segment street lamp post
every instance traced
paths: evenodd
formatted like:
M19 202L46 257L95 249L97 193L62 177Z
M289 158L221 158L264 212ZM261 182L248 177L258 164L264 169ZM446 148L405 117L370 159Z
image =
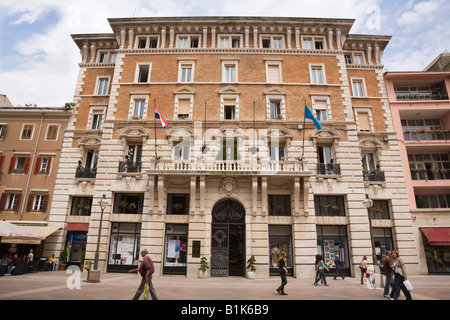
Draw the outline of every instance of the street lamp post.
M99 202L99 205L101 209L101 214L99 224L98 236L97 241L97 245L95 254L93 270L90 270L88 274L88 282L100 282L100 275L101 273L99 269L98 271L99 255L100 245L103 216L104 211L106 208L107 204L106 200L106 196L104 193L103 195Z
M366 198L363 202L363 203L366 208L368 213L369 227L371 246L372 250L373 270L375 274L375 271L377 264L378 266L377 259L375 249L374 239L372 227L372 223L370 215L370 208L372 208L373 203L374 202L370 199L369 194L365 194ZM382 286L382 282L380 277L380 286ZM380 276L381 278L381 273Z

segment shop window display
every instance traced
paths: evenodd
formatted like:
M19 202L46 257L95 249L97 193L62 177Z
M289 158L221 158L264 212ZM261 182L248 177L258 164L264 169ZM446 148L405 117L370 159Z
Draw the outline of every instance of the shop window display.
M108 271L127 271L135 266L139 265L140 245L140 240L141 224L125 223L113 223L111 234L109 255L108 264Z
M188 225L182 224L168 224L166 227L165 245L164 254L164 265L163 274L186 274L187 260L188 234Z
M292 275L293 266L292 237L292 233L291 226L269 226L269 265L271 275L279 275L278 266L278 262L281 252L286 252L286 266L288 270L290 275Z
M335 263L336 255L339 254L342 264L343 272L348 274L350 271L348 243L346 226L317 226L317 253L322 255L324 260L325 265L329 268L335 268Z

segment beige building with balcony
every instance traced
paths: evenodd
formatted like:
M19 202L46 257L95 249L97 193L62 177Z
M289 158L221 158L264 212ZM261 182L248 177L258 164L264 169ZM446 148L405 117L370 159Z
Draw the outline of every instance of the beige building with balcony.
M80 69L74 100L76 107L65 136L50 218L52 225L62 227L47 246L48 252L75 247L85 247L86 259L93 260L100 232L100 269L104 272L123 272L136 267L140 248L147 248L155 264L157 275L176 274L197 277L201 257L207 257L210 276L245 276L247 259L256 257L256 277L263 278L278 274L276 263L281 251L286 252L290 274L298 278L314 276L314 256L319 252L332 270L338 253L346 273L359 278L359 262L364 255L381 260L386 249L398 249L413 274L417 269L417 257L403 173L383 79L381 58L390 36L349 34L354 19L211 17L179 17L175 18L131 18L109 19L113 33L71 35L81 53ZM310 119L304 119L305 103L322 125L320 131ZM166 130L155 116L155 104L169 125ZM98 202L104 194L108 203L103 215ZM363 203L367 194L374 203L369 213ZM77 263L81 257L72 257L72 263Z

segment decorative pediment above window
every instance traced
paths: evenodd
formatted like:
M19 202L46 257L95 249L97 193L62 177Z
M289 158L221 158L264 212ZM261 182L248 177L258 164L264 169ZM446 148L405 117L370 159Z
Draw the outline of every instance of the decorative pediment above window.
M372 151L380 150L384 145L383 142L375 138L365 138L358 141L361 149L363 150Z
M221 95L227 94L236 95L236 94L238 95L242 93L241 91L237 89L230 86L228 87L226 87L218 91L220 92L217 92Z
M125 128L120 132L120 137L128 141L137 142L141 142L145 144L147 140L149 135L147 131L144 127L138 126L129 126Z
M324 128L320 130L315 130L311 135L311 139L312 139L315 146L319 143L328 143L333 144L337 146L340 136L339 132L337 130L330 128Z
M264 91L264 94L267 95L286 95L286 91L281 89L277 87L273 87L273 88L268 89Z
M169 141L169 142L174 141L178 141L186 139L190 140L195 137L195 135L193 129L185 127L178 127L176 128L172 128L168 130L167 135L166 135Z
M94 135L87 135L89 136L85 136L79 139L78 144L81 147L92 149L98 149L101 144L101 137Z
M182 87L177 89L172 92L176 95L184 94L188 94L191 95L196 93L196 91L188 87L184 86Z
M293 137L292 133L288 130L284 128L268 128L262 135L262 139L266 140L267 141L276 140L281 141L285 141L289 142L292 138Z
M228 138L232 138L232 137L241 139L244 138L245 138L245 132L240 128L220 128L222 129L218 129L213 135L215 139Z

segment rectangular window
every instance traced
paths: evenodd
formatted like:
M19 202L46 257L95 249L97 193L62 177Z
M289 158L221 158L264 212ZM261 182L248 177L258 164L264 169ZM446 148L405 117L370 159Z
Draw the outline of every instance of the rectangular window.
M347 226L323 225L316 225L317 237L317 249L318 253L322 255L324 263L329 268L335 268L335 259L338 254L341 262L344 273L350 274L350 269L351 264L348 245L347 232Z
M183 140L174 142L173 153L173 159L177 161L188 160L189 160L190 150L190 144L189 142L185 142L184 137Z
M200 46L200 37L198 36L194 36L188 35L190 36L186 36L182 35L184 36L178 36L177 41L177 48L199 48Z
M34 126L33 124L24 124L23 127L21 135L21 139L24 140L31 140L32 136L33 136Z
M369 209L369 213L370 219L390 219L390 215L389 202L386 200L373 200L373 204L371 208Z
M284 145L282 146L270 146L269 148L270 160L273 161L285 161L286 157L285 156L285 149Z
M111 235L109 249L107 272L123 272L131 269L131 266L138 266L140 257L141 229L141 223L123 223L113 222L111 228Z
M373 233L374 243L373 242L374 249L376 253L378 263L381 264L386 252L386 251L390 251L394 250L394 245L392 234L392 232L390 228L374 228L372 229Z
M238 145L237 138L223 138L221 142L221 147L219 152L216 158L218 160L239 160L240 158L239 154L238 153Z
M284 43L283 45L284 39L284 37L283 36L275 35L262 35L260 39L262 48L270 48L279 49L284 48Z
M92 116L92 122L91 129L100 130L102 125L102 123L103 113L94 113Z
M188 245L188 225L184 224L167 224L165 235L164 261L163 274L186 274L187 259Z
M0 199L0 210L18 211L20 205L21 195L20 193L3 193Z
M31 162L31 157L27 156L15 156L11 157L11 160L8 172L11 173L28 173L30 164Z
M368 112L358 112L358 119L359 131L362 131L367 132L371 131L370 118L370 116Z
M133 116L137 118L142 118L144 115L145 104L145 100L136 100L134 101Z
M281 66L278 64L268 64L267 67L267 82L270 83L279 83L281 82L280 71Z
M182 82L192 82L192 73L193 65L191 64L181 64L180 69L180 77L179 81Z
M289 274L293 274L293 261L292 238L292 227L287 225L269 225L269 255L270 271L270 275L279 275L278 261L279 261L281 251L286 253L286 267L289 273Z
M91 214L92 204L93 198L91 197L73 197L72 200L71 208L70 213L71 216L90 216Z
M272 216L291 216L291 206L290 195L269 195L268 198L268 203L269 215Z
M314 199L315 208L315 212L316 216L345 216L345 212L344 197L342 196L315 196Z
M4 139L6 135L7 129L7 125L5 124L0 124L0 139Z
M47 129L46 140L56 140L58 136L59 126L60 125L48 125Z
M352 80L352 84L353 96L358 97L364 97L365 95L363 81L361 80Z
M316 118L320 121L326 121L328 120L327 109L327 101L325 100L315 100L314 103L314 109L316 114Z
M236 82L236 65L234 64L224 65L224 82L230 83L231 82Z
M187 119L189 118L190 110L190 99L180 99L179 97L178 102L178 119Z
M224 105L224 119L229 120L234 120L235 118L235 105Z
M281 106L281 101L279 100L270 100L270 115L271 119L282 119Z
M139 83L147 83L149 82L150 74L150 64L138 64L137 67L136 82Z
M32 209L34 211L44 211L43 209L44 195L36 194L35 196L34 194L34 199Z
M36 174L48 174L50 170L50 166L52 159L52 157L44 157L40 156L36 158L36 162L34 170L35 175Z
M168 194L167 199L167 204L166 213L168 214L172 214L185 215L189 214L189 203L190 195L188 194Z
M113 213L134 214L142 214L143 210L144 194L142 193L133 194L125 193L116 193L114 199L114 208Z
M302 48L304 49L313 50L311 49L320 50L326 49L325 46L325 38L323 37L319 37L305 36L307 37L302 37Z
M109 82L109 78L99 78L98 81L98 86L97 95L107 95L108 93Z
M314 84L323 84L325 83L324 79L323 70L322 66L311 66L311 83Z

